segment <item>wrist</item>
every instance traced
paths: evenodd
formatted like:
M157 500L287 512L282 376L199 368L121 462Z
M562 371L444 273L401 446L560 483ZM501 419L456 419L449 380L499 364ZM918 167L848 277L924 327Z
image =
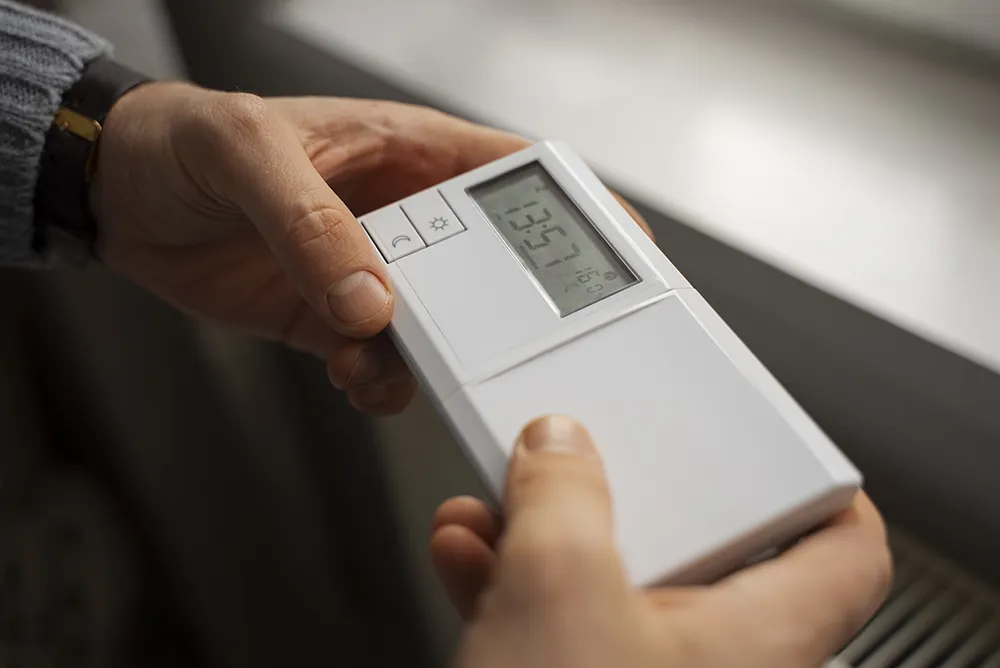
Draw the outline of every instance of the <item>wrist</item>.
M129 246L136 238L148 232L149 210L153 200L166 204L161 198L176 184L178 149L176 135L179 128L183 128L192 114L201 114L211 96L216 93L186 82L174 81L152 81L134 89L119 98L107 114L93 164L93 173L89 185L89 203L91 216L96 226L96 241L94 255L111 268L121 271L128 260Z
M110 217L117 211L127 207L132 188L125 187L133 183L129 174L131 168L149 165L149 156L144 156L147 142L163 140L164 127L149 116L149 103L144 99L149 95L157 95L154 90L175 85L168 82L149 82L131 89L117 99L106 114L99 142L95 145L88 184L88 198L89 212L95 226L95 245L94 254L100 256L102 261L106 261L104 244L100 242L106 239Z
M96 240L97 226L90 207L90 185L96 164L97 149L101 141L106 118L114 105L127 93L147 80L140 75L104 56L89 63L81 77L64 96L47 135L35 195L35 215L36 233L44 250L57 253L77 262L82 262L93 255Z

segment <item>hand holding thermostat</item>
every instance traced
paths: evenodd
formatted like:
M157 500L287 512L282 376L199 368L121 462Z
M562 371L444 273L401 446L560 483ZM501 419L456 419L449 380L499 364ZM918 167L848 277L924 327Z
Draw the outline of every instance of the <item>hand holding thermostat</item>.
M528 146L525 139L472 124L430 109L395 103L328 98L261 99L250 95L215 92L180 83L152 83L133 90L114 106L104 126L91 201L99 226L99 253L110 266L180 308L279 340L327 359L332 382L347 391L356 407L376 412L401 410L413 393L414 380L388 340L376 336L392 319L394 291L382 261L355 217Z
M274 99L210 91L179 83L156 83L138 88L118 101L106 121L91 198L99 224L99 251L106 264L180 308L270 337L327 359L334 383L348 390L354 405L378 413L401 409L412 394L415 382L389 343L376 336L390 322L394 303L392 288L380 258L353 217L523 147L524 140L425 109L392 103L320 98Z
M486 505L471 499L453 499L439 509L431 552L448 593L470 624L457 661L460 668L555 668L759 666L817 667L831 657L872 615L886 595L891 578L891 565L882 518L864 494L859 493L853 506L817 532L778 557L738 573L711 586L638 590L629 587L615 543L610 497L600 459L586 431L568 418L552 417L533 422L523 431L511 460L505 498L506 527L502 530Z

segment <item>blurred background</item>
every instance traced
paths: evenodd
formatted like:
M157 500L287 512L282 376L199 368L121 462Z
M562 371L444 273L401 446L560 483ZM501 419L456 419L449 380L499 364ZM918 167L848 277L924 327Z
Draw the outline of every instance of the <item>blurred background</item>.
M1000 4L992 0L214 0L47 0L33 4L61 12L114 41L119 59L156 77L188 78L206 86L265 94L317 94L386 98L425 104L525 134L568 141L646 215L666 253L866 474L868 489L891 523L898 571L893 596L871 625L833 662L838 666L1000 666L1000 349ZM430 405L421 398L402 416L374 421L355 414L328 384L319 362L185 318L96 267L83 272L0 273L0 303L9 304L0 328L0 666L102 666L447 665L462 630L430 570L425 544L433 510L446 496L483 491Z

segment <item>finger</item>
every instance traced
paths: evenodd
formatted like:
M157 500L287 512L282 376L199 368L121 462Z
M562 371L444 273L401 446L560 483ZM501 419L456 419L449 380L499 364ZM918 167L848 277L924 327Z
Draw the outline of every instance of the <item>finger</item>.
M492 574L496 558L495 553L480 536L465 526L455 525L444 525L433 532L431 543L431 560L436 572L453 604L463 619L468 620L473 616L477 599L487 586Z
M500 557L509 585L531 600L545 595L568 596L584 582L588 583L588 591L593 592L605 585L624 587L624 578L614 544L611 499L601 460L587 431L572 419L562 416L552 416L534 421L524 429L516 445L509 467L505 498L506 532L500 544Z
M416 382L413 377L381 384L348 389L348 398L352 406L363 412L375 415L390 415L398 413L405 409L413 399L416 391Z
M412 377L411 372L388 337L383 334L371 339L363 341L349 340L331 352L327 362L328 377L333 385L339 389L355 388L367 385L383 385Z
M200 150L217 182L212 185L242 209L267 242L283 268L309 303L336 331L350 336L365 337L381 331L390 321L393 302L384 268L368 237L349 210L313 166L294 129L269 111L264 101L252 96L228 94L220 97L198 138L204 140Z
M424 108L394 105L386 109L391 113L399 114L406 120L396 125L395 141L389 157L398 156L407 162L412 162L412 155L444 154L445 159L429 160L425 158L418 163L425 167L424 180L419 187L426 187L448 179L528 147L532 142L520 136L465 121L452 116ZM630 203L617 193L612 193L647 235L652 239L654 235L647 221ZM401 192L398 197L404 197L411 192Z
M280 340L293 349L312 354L323 359L327 359L343 347L353 344L356 340L333 331L322 316L318 314L308 302L298 296L295 288L289 285L288 292L296 294L291 298L297 302L292 308L291 320L282 329L277 336Z
M470 530L480 538L491 549L495 548L501 531L501 520L493 510L483 501L473 497L464 496L450 499L443 503L438 509L434 518L433 531L448 525L458 525Z
M297 126L307 128L312 137L337 137L336 150L314 151L313 160L318 171L359 214L378 208L526 147L531 143L515 135L472 123L426 107L390 102L330 98L303 104L302 100L285 99L268 101L281 106L282 114L294 119ZM353 127L348 118L365 119L360 127Z
M643 216L636 210L632 204L619 194L612 192L613 195L623 207L626 211L636 222L643 230L649 238L655 241L655 236L650 226Z
M465 172L531 146L532 142L521 136L469 122L461 121L461 125L455 128L455 145L457 149L457 156L452 171L454 176ZM441 123L442 132L450 132L451 117L443 115L444 119Z
M537 512L553 513L565 519L590 518L583 524L593 528L594 539L600 541L611 535L611 502L601 461L589 434L584 427L571 418L555 415L538 419L528 424L520 434L508 471L505 501L505 509L511 528L525 517L532 519Z
M839 516L825 528L804 540L779 557L750 568L727 579L712 593L733 611L741 611L740 624L757 629L768 628L778 635L773 642L791 647L796 657L819 662L832 655L854 636L883 602L891 585L892 567L884 525L876 509L866 495L859 493L852 507Z

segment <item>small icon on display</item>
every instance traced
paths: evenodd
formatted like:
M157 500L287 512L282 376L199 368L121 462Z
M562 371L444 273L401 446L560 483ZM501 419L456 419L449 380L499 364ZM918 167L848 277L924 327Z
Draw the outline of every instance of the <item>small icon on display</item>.
M412 241L410 237L406 235L399 235L392 239L391 244L394 248L400 243L408 243Z
M581 287L577 284L575 283L571 283L566 286L564 292L568 293L569 292L571 288L577 288Z
M432 230L438 231L442 231L448 226L448 222L446 218L436 217L430 221L430 226Z
M609 281L613 280L617 278L617 274L613 271L609 271L604 274L604 278Z

